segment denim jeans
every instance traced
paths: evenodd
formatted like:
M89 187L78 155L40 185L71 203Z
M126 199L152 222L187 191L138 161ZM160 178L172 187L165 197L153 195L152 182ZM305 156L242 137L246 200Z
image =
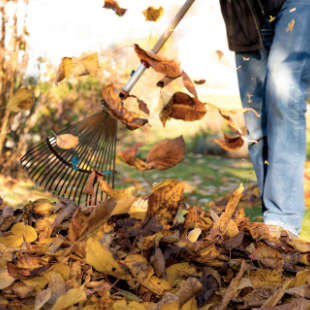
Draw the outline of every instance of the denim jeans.
M306 124L305 113L307 108L306 101L309 96L308 90L310 83L310 0L286 0L273 22L269 22L267 18L262 27L263 49L257 51L244 53L236 53L237 67L242 66L237 72L239 83L240 94L243 106L253 108L262 116L258 118L251 112L245 113L245 121L248 129L249 139L258 141L249 145L249 153L254 166L261 194L264 219L265 224L280 225L295 234L299 234L303 218L305 206L304 199L304 167L306 151ZM295 23L290 32L288 25L293 19Z

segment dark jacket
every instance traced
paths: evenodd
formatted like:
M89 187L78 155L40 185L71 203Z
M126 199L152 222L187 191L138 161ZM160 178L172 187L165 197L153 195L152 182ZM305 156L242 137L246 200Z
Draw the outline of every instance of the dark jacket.
M263 48L263 44L261 34L261 21L267 16L281 7L285 0L220 0L220 2L222 13L226 26L228 42L230 50L237 52L245 52L257 50ZM266 13L264 10L266 7Z

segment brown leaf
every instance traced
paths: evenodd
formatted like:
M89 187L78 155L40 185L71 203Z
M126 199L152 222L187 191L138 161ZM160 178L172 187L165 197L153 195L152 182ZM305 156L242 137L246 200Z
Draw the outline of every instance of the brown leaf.
M39 257L25 255L21 256L20 254L15 262L15 263L17 267L31 270L42 267L43 266L48 265L48 262L44 260Z
M108 221L109 218L116 205L116 201L112 198L108 198L110 199L104 200L105 201L99 203L97 207L94 208L85 225L83 228L82 233L83 234L90 230L94 230L94 229L98 228Z
M164 126L166 122L169 117L186 121L194 121L202 119L205 115L207 110L204 104L197 99L193 98L186 94L181 92L176 92L170 100L164 107L160 113L159 117Z
M24 285L20 283L19 284L13 287L12 289L14 293L15 294L20 298L24 298L29 297L33 294L37 286L38 285Z
M161 73L171 78L175 78L181 75L182 73L181 66L180 68L180 63L177 63L173 60L171 60L161 56L155 54L144 50L140 48L138 44L134 44L135 51L137 55L140 59L140 61L153 68L156 72Z
M3 209L2 214L2 218L5 218L13 216L14 212L14 208L11 206L7 206Z
M157 8L159 9L155 9L155 8L150 6L145 10L142 12L144 15L146 19L146 21L152 21L156 22L160 19L164 12L163 8L161 7Z
M74 136L70 134L62 134L64 135L57 136L56 141L57 146L63 149L69 149L74 148L78 145L79 141L79 138Z
M194 83L198 85L204 84L206 81L205 79L201 79L199 80L194 80Z
M264 303L262 306L262 308L265 308L272 307L276 306L283 296L285 292L285 289L283 287L279 287L273 294L273 295L268 298Z
M166 261L163 254L161 249L158 247L156 247L154 254L150 258L151 265L153 266L155 273L157 277L161 277L164 273L165 271L165 267Z
M103 178L103 174L95 170L93 170L91 174L90 174L88 178L85 186L83 191L88 194L93 195L94 193L94 185L99 182Z
M58 273L52 272L50 281L49 282L48 287L51 291L51 296L47 302L48 304L53 305L55 304L59 297L63 296L66 293L65 284L62 278Z
M193 83L189 77L185 72L183 69L182 74L182 80L184 85L191 94L196 98L198 98L197 92L195 87Z
M248 257L254 260L259 260L265 265L271 268L276 269L281 268L282 264L282 257L280 253L272 248L267 246L260 246L254 252L250 253L252 254Z
M306 253L310 252L310 242L308 242L303 240L295 239L291 239L293 240L288 240L287 243L288 244L294 248L297 251L301 253Z
M195 220L197 215L195 209L192 207L191 206L188 210L188 212L185 219L184 224L182 228L182 237L184 237L190 227Z
M185 144L185 140L184 142L183 135L175 139L166 139L157 143L157 144L152 147L147 156L146 160L148 164L154 166L155 169L160 170L165 170L169 169L173 167L179 163L184 160L184 156L186 151Z
M49 267L49 265L46 265L41 267L35 268L31 270L23 268L20 268L9 262L7 264L8 272L10 275L11 276L18 279L24 279L27 277L31 277L39 275L45 272Z
M302 298L301 298L291 303L281 305L273 307L263 308L258 308L261 310L309 310L310 306L310 301L306 299Z
M62 212L58 214L56 218L55 219L54 223L52 224L52 228L56 227L58 225L63 221L73 214L78 207L74 202L70 202Z
M225 242L224 247L226 250L230 250L230 251L234 249L239 247L242 244L244 236L244 231L239 231L236 235L230 238Z
M203 286L203 291L199 292L198 295L198 304L199 308L207 303L210 298L214 293L216 291L217 291L220 286L217 279L215 278L213 274L208 274L210 275L206 275L199 279ZM214 272L212 273L216 273L215 269ZM218 277L219 277L218 273L217 276Z
M239 136L237 137L233 137L227 134L224 134L224 137L218 140L217 139L213 139L214 142L224 149L228 151L236 151L240 149L243 145L244 143L243 138Z
M46 289L41 291L36 294L35 301L34 310L38 310L42 308L45 303L50 299L51 295L52 292L50 288L48 288Z
M117 15L121 17L122 16L126 13L127 9L121 8L119 6L117 2L113 0L105 0L103 8L110 9L112 9Z
M234 298L237 292L239 282L241 279L246 269L246 265L244 260L243 259L239 271L236 277L231 281L227 290L220 305L219 310L224 310L229 303L232 298Z
M165 225L167 222L172 220L175 216L177 212L177 209L181 200L183 196L183 190L185 182L180 183L175 180L170 180L172 181L168 184L158 188L149 196L148 203L148 208L145 220L147 223L154 215L160 221L162 225Z
M223 213L222 214L219 220L219 226L224 235L225 234L226 229L237 207L244 189L243 185L241 184L238 189L234 191L234 192L230 198L227 207L225 208L225 212Z
M183 282L179 292L179 296L178 307L180 310L184 304L192 298L199 292L203 290L203 285L195 278L189 278L184 282Z
M68 237L70 242L73 243L80 237L83 227L88 220L88 215L87 215L82 211L80 207L73 213L72 220L69 227L68 233Z
M116 92L115 92L113 83L103 88L102 93L104 99L101 101L102 103L105 107L110 115L114 118L120 121L126 125L129 125L135 128L141 127L147 123L148 123L148 120L146 119L139 118L139 115L137 113L127 110L122 104L121 100Z

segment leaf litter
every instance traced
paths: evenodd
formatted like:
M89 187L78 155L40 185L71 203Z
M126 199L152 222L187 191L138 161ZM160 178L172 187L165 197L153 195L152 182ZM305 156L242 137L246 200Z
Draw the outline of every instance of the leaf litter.
M240 200L243 194L243 185L239 186L224 206L215 206L208 210L196 205L191 206L182 202L185 182L169 179L153 185L149 195L137 197L134 187L121 190L112 190L102 179L100 188L111 197L93 207L78 206L67 199L61 198L57 204L46 199L31 201L22 208L14 210L7 216L6 211L1 214L0 275L1 296L0 302L1 308L20 309L106 309L110 310L125 309L215 309L309 309L310 246L308 242L292 239L283 231L280 239L272 238L265 223L250 222L240 205Z

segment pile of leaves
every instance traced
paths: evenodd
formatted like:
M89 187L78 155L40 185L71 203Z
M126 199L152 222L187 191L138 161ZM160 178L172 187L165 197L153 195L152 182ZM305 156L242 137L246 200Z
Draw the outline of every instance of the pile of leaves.
M92 207L78 206L70 200L59 197L57 203L42 199L30 202L21 209L15 209L1 201L0 238L0 307L12 309L102 309L117 310L212 309L309 309L310 244L300 240L289 240L287 233L283 230L279 240L271 236L265 223L252 223L238 204L243 192L242 184L231 196L226 206L219 206L207 211L200 206L191 206L182 202L185 182L170 179L154 184L149 195L135 197L135 187L115 191L108 187L105 181L101 181L100 188L109 194L109 198Z

